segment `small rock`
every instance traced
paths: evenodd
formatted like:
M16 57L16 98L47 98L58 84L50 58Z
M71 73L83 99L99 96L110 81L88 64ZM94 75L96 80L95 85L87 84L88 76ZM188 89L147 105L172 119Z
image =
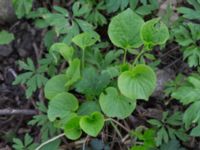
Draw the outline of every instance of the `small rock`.
M6 84L11 85L12 85L12 84L16 77L16 74L12 68L7 67L7 68L4 69L4 79L6 80L4 80Z
M170 4L170 6L172 10L172 12L173 12L171 16L168 16L170 21L166 22L169 23L169 22L171 23L175 22L179 17L179 15L176 11L177 6L181 3L182 3L181 0L176 0L168 2L170 1L168 0L167 0L163 2L163 0L159 0L160 6L158 12L158 14L157 15L162 18L166 13L167 13L169 4Z
M11 23L15 21L16 19L15 11L14 10L12 4L12 0L0 0L0 24Z
M21 55L19 56L23 58L28 56L28 51L22 48L20 48L16 51L18 51L18 54Z
M12 49L11 45L0 45L0 56L6 57L10 55L13 51L13 47Z
M161 99L165 98L164 89L166 83L175 77L175 74L173 70L169 69L165 69L163 70L159 70L156 72L157 76L157 85L155 90L152 96L153 97L155 97L157 99Z

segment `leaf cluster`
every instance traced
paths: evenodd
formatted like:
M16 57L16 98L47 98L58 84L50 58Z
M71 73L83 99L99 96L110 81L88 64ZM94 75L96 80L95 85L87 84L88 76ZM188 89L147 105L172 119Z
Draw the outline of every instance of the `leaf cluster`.
M174 34L176 42L180 45L183 52L183 56L185 60L187 60L189 67L196 67L200 65L200 49L198 43L198 42L200 39L200 25L195 23L186 23L183 25L181 25L176 28L173 29Z
M180 112L176 112L170 116L168 112L163 112L161 120L153 119L149 119L148 122L149 123L154 126L157 130L156 137L156 145L159 146L163 144L163 143L167 143L171 140L179 138L181 141L187 141L188 139L188 137L184 128L182 125L182 113Z
M146 61L147 59L152 61L156 59L151 53L155 46L163 46L169 38L169 32L167 26L158 18L151 19L146 21L139 15L148 15L158 8L158 3L155 1L140 0L134 1L124 0L126 1L116 0L102 1L98 3L95 1L82 0L73 2L71 10L58 6L54 6L52 12L43 7L30 12L30 6L31 2L15 2L16 10L28 5L27 10L17 11L18 17L24 17L34 19L36 26L40 28L49 28L43 40L48 50L48 54L45 59L40 60L35 65L30 58L25 62L19 60L19 65L25 72L19 75L13 84L25 84L28 88L26 92L28 98L39 88L44 87L44 94L48 104L47 109L42 103L38 106L42 114L33 117L33 120L28 124L41 126L42 142L60 131L65 133L66 138L73 140L79 139L84 133L96 138L103 129L106 122L115 119L124 119L131 115L135 109L138 101L143 100L148 101L155 89L157 80L155 71ZM155 147L155 143L153 139L155 131L148 130L143 133L135 132L135 136L140 140L144 142L143 146L136 145L131 149L135 150L141 148L146 149ZM103 14L105 10L111 14L120 10L123 11L113 17L110 22L108 28L108 35L113 45L106 41L102 42L100 35L93 30L107 23L106 16ZM67 63L65 67L61 72L56 72L56 66L63 62ZM178 134L174 129L170 129L169 138ZM164 139L167 143L166 136L161 135L160 140ZM127 55L132 56L132 60L127 59ZM55 145L60 145L58 140ZM120 60L123 54L123 61ZM114 2L117 7L113 7ZM102 53L103 49L107 52ZM131 8L125 9L130 6Z
M200 79L200 78L198 74L194 74L186 78L185 82L177 89L172 93L172 97L178 100L184 105L189 105L189 106L185 111L183 117L183 121L185 124L185 126L188 130L191 125L196 123L196 127L195 127L191 130L190 135L195 136L199 136L200 134L198 131L199 130L200 120L199 113L199 109L198 109L200 105L199 97Z
M75 45L70 46L63 43L56 43L51 46L49 52L54 56L55 60L58 60L60 55L69 64L64 73L52 77L45 85L45 95L49 102L48 110L47 112L49 120L55 123L56 127L63 129L67 137L73 140L77 139L82 135L82 131L91 136L97 136L104 126L105 116L121 119L128 117L134 110L136 106L137 99L142 99L147 101L149 97L154 91L156 84L156 76L152 68L144 64L138 64L137 57L140 57L140 54L136 55L136 60L132 65L126 62L126 49L130 50L145 45L145 48L142 53L146 51L150 51L153 46L164 44L169 37L168 29L166 27L159 19L153 19L145 23L141 17L134 13L130 8L112 18L108 31L109 36L113 44L123 49L125 53L124 65L116 64L115 60L117 60L121 53L121 51L117 52L111 51L103 57L98 50L98 44L97 44L95 57L97 56L101 61L96 63L90 58L85 58L85 56L91 55L91 48L95 47L95 43L100 40L99 35L93 31L84 32L79 34L72 38L72 41ZM146 32L141 32L145 30L149 31L151 27L155 27L154 36L150 36L146 39ZM81 99L72 93L73 89L83 97ZM116 70L116 74L110 74L109 71L111 68ZM81 60L76 52L78 49L81 54ZM156 39L156 35L161 37ZM117 82L113 78L118 78ZM124 36L118 36L123 33ZM102 63L104 66L99 67ZM131 29L135 27L135 31ZM95 68L95 64L99 69ZM160 24L157 27L156 24Z

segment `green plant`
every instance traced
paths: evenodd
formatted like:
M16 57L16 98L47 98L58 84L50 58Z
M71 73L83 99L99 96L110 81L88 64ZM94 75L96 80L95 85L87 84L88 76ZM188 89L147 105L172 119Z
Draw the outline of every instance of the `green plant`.
M184 81L185 80L184 75L180 74L178 74L174 80L172 80L168 81L165 85L165 90L164 91L167 96L171 96L171 94L175 91L181 86Z
M80 6L84 9L85 7L85 12L87 13L83 14L83 16L85 19L96 27L99 26L101 26L107 23L107 19L106 18L102 12L105 11L106 8L105 3L104 1L99 2L97 1L90 1L86 0L82 0L78 2L80 8Z
M149 15L151 13L155 10L159 8L159 6L158 1L151 0L147 1L149 0L133 0L135 1L129 0L106 0L106 6L108 13L115 12L119 10L121 10L121 11L128 7L128 6L138 14L143 15ZM141 4L143 5L140 5Z
M161 146L160 150L187 150L185 148L181 147L181 146L179 142L180 141L178 141L174 139L175 140L170 140L169 142L162 145Z
M82 68L84 68L85 60L85 50L86 48L91 46L95 44L96 42L100 40L100 39L99 35L94 32L89 33L88 32L82 33L76 36L71 40L82 49Z
M189 19L199 19L200 15L199 16L200 9L199 11L200 7L200 1L198 0L190 0L186 1L192 6L192 8L188 7L180 7L177 9L179 13L183 14L183 17Z
M118 92L116 88L112 87L108 87L106 90L106 94L102 93L100 96L99 101L102 111L109 117L116 117L122 119L127 117L132 113L136 106L136 102L132 101L131 98L128 98L122 95ZM109 109L112 108L114 109Z
M0 45L8 44L12 41L14 40L14 35L13 34L8 32L4 30L3 29L0 33Z
M198 74L193 74L186 78L186 79L180 87L172 93L172 97L178 100L184 105L189 105L189 107L185 110L183 118L183 123L184 121L186 129L190 128L192 124L195 124L197 126L193 128L192 129L190 133L191 136L199 136L200 134L199 129L200 125L199 108L200 104L199 99L200 78Z
M32 8L33 0L12 0L12 1L15 11L16 14L19 19L27 15L28 15Z
M41 55L18 62L21 69L13 84L25 84L26 96L31 102L29 108L38 110L38 114L34 116L27 124L35 128L30 129L30 134L22 135L18 131L19 137L13 139L12 148L18 150L53 150L70 148L74 149L81 146L83 150L117 149L119 144L120 149L141 150L185 150L184 146L194 148L198 142L200 134L200 102L199 98L200 92L200 47L200 31L199 26L200 0L177 1L133 0L59 0L12 0L14 9L20 26L21 21L25 24L34 24L37 29L34 35L41 34L43 39L35 41L41 51ZM0 30L0 43L3 49L12 46L17 49L18 42L14 41L14 35L4 30ZM165 81L165 72L169 71L178 74L176 78L168 82L165 86L165 95L157 96L156 92L160 87L160 82ZM7 143L15 135L12 129L6 136L2 136ZM1 82L6 81L7 73L2 72ZM179 63L183 53L183 59L188 65ZM8 30L15 31L18 23ZM6 64L13 60L9 58ZM161 116L156 112L163 112Z
M80 138L82 131L91 136L96 137L104 127L104 122L113 120L111 117L123 119L129 116L135 110L137 99L143 99L147 101L149 97L152 93L156 85L156 76L152 68L145 64L139 64L140 57L151 50L154 45L161 45L165 43L169 37L168 29L166 27L159 19L155 19L148 21L145 23L141 17L134 13L131 9L128 9L113 18L108 29L109 36L113 44L123 49L124 49L124 56L123 65L114 63L113 65L119 67L114 67L117 71L116 75L111 75L108 71L108 69L114 60L118 57L121 52L115 56L112 56L113 52L112 51L105 55L105 60L98 52L98 47L96 50L96 56L99 56L103 60L95 64L95 60L90 63L92 59L86 58L84 57L91 54L90 47L95 47L95 43L100 40L98 34L93 32L86 32L79 34L72 39L72 42L78 46L69 46L63 43L56 43L50 48L50 52L54 57L56 61L61 55L69 65L64 72L55 76L48 80L45 86L45 97L49 99L48 116L49 120L55 123L57 128L64 130L65 135L70 139L74 140ZM144 45L142 51L136 54L133 64L130 64L126 59L126 53L129 52L137 51L140 46ZM78 99L76 95L72 94L74 90L82 95L82 100ZM104 67L95 68L94 65L98 65L102 63L105 64ZM77 56L79 46L81 52L82 61L79 60L80 52ZM154 36L152 36L149 28L153 28ZM116 105L115 109L109 109L112 105ZM150 33L149 35L143 32L143 29ZM115 77L119 77L116 84L116 80L112 80ZM132 30L133 27L136 30Z
M41 113L39 115L35 115L32 120L28 122L28 125L36 126L40 127L40 134L41 132L40 142L44 142L48 140L50 138L54 136L60 132L55 128L53 123L49 121L49 120L46 114L47 114L47 109L43 103L39 102L38 101L37 106L38 109ZM33 135L32 137L28 134L27 133L24 137L24 141L23 141L18 138L14 138L13 141L13 148L16 150L35 150L37 146L38 148L38 142L40 141L34 141ZM48 150L46 149L56 150L58 149L60 144L60 140L58 139L53 141L52 141L42 147L42 150Z
M177 138L183 141L187 141L188 140L188 136L185 132L184 128L182 126L182 118L183 118L181 113L180 112L176 112L173 114L169 116L169 113L167 112L163 112L161 120L153 119L149 119L148 122L149 123L154 126L155 126L157 130L156 137L156 145L159 146L164 143L168 143L170 139L175 139ZM178 128L180 129L177 129Z
M151 129L146 129L146 130L141 127L139 127L135 129L136 130L132 132L132 135L136 138L136 142L135 142L136 144L133 146L132 146L131 150L145 150L154 149L156 148L155 139L155 130ZM141 145L139 142L143 142ZM138 143L137 145L137 141L138 141L139 145Z
M190 67L196 67L200 65L200 49L198 43L198 42L200 39L200 33L199 35L200 29L199 30L200 25L199 24L191 23L186 23L183 25L181 25L173 30L176 42L180 45L183 52L184 60L188 60L187 61Z
M34 92L39 88L41 88L46 83L47 79L44 75L44 74L46 71L46 66L42 67L37 69L33 63L33 61L29 58L28 58L26 63L22 61L19 61L19 64L20 68L21 68L27 71L28 72L23 73L16 77L15 81L13 83L14 85L19 84L25 84L27 87L26 93L26 97L31 97L33 93Z
M54 6L53 8L54 12L49 12L47 9L43 8L39 8L28 15L28 19L29 18L35 19L35 23L37 27L41 28L45 28L49 26L53 28L46 34L46 38L55 38L59 39L59 41L67 42L68 44L70 43L72 38L78 34L83 31L84 32L90 31L94 29L94 27L92 24L85 20L81 19L81 17L89 10L81 6L79 2L75 2L72 7L72 17L70 12L66 9L58 6Z
M53 123L49 121L47 114L47 110L48 110L45 105L41 102L37 102L37 104L36 102L37 108L40 112L40 114L33 116L32 121L31 119L28 123L28 125L40 127L41 139L40 137L41 142L43 142L54 136L59 133L59 132L60 131L55 128ZM59 140L58 140L52 145L60 145L55 143L59 143Z
M55 65L56 65L53 60L53 58L51 55L47 55L46 58L44 58L40 60L38 60L38 66L36 66L30 58L27 58L27 62L21 61L18 62L19 65L21 69L25 70L27 72L22 73L16 77L15 81L13 83L14 85L21 84L25 84L27 88L26 93L26 97L29 98L30 98L35 91L43 86L44 86L48 79L45 77L45 73L46 73L50 76L54 75L55 73Z
M21 139L15 138L13 139L14 145L13 143L13 148L15 148L15 150L32 150L36 148L37 146L38 145L33 142L33 138L28 134L26 134L24 138L24 141L19 140Z

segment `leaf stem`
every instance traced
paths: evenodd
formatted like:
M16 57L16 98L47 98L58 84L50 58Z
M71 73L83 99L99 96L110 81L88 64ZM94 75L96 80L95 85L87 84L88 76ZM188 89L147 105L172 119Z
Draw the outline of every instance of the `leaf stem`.
M84 69L85 65L85 49L82 49L82 69Z
M52 142L64 136L66 134L63 133L61 134L60 134L50 139L38 146L35 150L39 150L44 146L47 144Z
M84 141L82 148L82 150L85 150L86 148L86 142L87 142L89 138L88 134Z
M133 65L134 67L138 61L138 60L145 51L143 50L145 49L142 49L139 54L138 54L134 60Z
M124 50L123 63L124 65L126 62L127 50L128 49L124 49Z

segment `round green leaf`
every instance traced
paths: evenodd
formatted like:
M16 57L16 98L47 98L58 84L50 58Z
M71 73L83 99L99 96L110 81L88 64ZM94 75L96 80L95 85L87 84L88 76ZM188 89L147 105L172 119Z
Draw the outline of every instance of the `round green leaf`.
M50 121L53 121L57 119L58 118L60 119L65 118L65 120L67 115L67 117L69 116L70 118L70 114L78 109L78 102L77 98L73 95L69 93L65 92L58 94L50 101L48 109L48 117Z
M67 112L69 113L65 113L65 115L61 116L63 118L57 117L56 120L53 121L53 124L55 128L63 129L64 131L64 128L67 122L71 119L77 116L78 115L74 112Z
M66 84L68 80L67 81L67 76L62 74L60 75L54 76L54 77L47 81L47 82L44 89L45 97L50 100L58 94L66 91L65 84Z
M146 65L142 64L140 64L138 65L132 69L124 72L119 76L118 81L118 86L122 94L129 98L134 100L137 99L141 99L148 100L148 98L153 92L156 86L156 75L152 69Z
M148 21L142 26L141 33L141 37L145 44L146 45L150 47L157 45L161 45L165 43L169 38L169 32L167 27L164 23L160 21L160 18L154 18L156 19L152 19Z
M136 106L136 101L131 100L131 99L124 96L119 93L118 92L116 88L112 87L108 87L106 90L106 94L102 93L100 96L100 101L99 99L100 105L101 107L103 112L109 117L116 117L120 119L123 119L127 117L132 113Z
M99 112L95 112L91 114L92 115L82 117L80 120L80 126L82 130L86 133L91 136L96 137L102 129L104 125L104 116Z
M75 36L72 40L72 41L82 49L86 49L84 48L91 46L96 43L96 42L100 40L100 39L99 35L95 32L85 32L80 34L79 34Z
M67 122L64 128L64 132L67 138L72 140L76 140L76 139L80 138L80 137L82 133L79 123L80 119L81 118L77 116L75 117L74 117Z
M110 25L109 23L108 33L109 37L113 44L121 48L126 49L132 48L136 48L140 47L143 43L141 38L140 35L140 30L142 26L144 23L143 19L132 11L131 9L128 9L124 11L116 16L112 18Z

